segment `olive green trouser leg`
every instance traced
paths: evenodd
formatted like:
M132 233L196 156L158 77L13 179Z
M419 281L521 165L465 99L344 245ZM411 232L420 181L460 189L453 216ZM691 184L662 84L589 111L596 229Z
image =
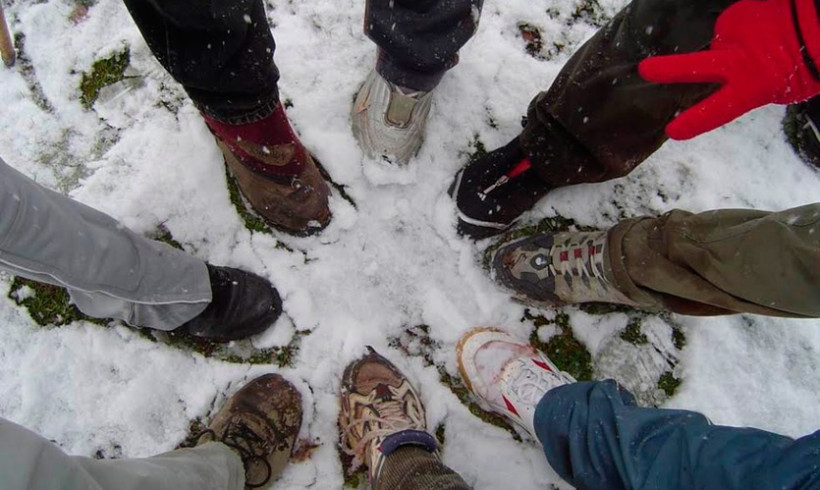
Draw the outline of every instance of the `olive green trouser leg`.
M621 222L608 232L609 254L613 284L645 309L665 309L679 313L695 315L712 315L742 313L797 317L820 317L820 202L779 212L734 209L711 211L695 214L675 209L658 218L636 218Z

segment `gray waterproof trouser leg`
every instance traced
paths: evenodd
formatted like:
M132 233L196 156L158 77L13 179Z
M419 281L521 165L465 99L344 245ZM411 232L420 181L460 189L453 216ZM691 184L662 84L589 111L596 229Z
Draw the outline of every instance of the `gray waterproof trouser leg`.
M83 313L93 317L119 319L132 325L170 331L201 313L211 301L211 289L207 267L203 261L160 242L149 240L129 230L107 215L40 186L0 160L0 268L26 278L67 288L72 300Z
M148 458L141 458L114 460L99 460L87 457L67 455L57 446L40 436L7 420L0 418L0 488L7 490L221 490L241 490L244 486L244 469L239 455L221 443L209 443L189 449L177 450Z

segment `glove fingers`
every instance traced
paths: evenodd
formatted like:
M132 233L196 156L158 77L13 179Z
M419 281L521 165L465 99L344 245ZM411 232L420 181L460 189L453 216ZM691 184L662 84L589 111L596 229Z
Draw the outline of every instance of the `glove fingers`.
M699 103L686 110L666 126L666 133L671 139L682 140L690 139L728 123L752 109L759 106L738 99L737 95L730 87L726 86Z
M698 52L676 55L655 56L647 58L639 63L638 70L641 77L648 81L656 83L723 83L727 81L727 68L732 66L733 56L731 52L725 51L702 51Z

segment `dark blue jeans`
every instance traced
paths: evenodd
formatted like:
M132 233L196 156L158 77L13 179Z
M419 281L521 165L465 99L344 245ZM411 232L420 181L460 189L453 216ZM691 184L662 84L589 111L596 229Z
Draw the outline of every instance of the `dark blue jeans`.
M199 109L213 117L229 123L250 122L269 115L278 103L278 70L273 60L275 45L267 20L263 0L123 0L155 57L176 80L182 84ZM431 90L447 70L456 64L458 50L474 33L482 0L366 0L365 31L379 48L378 71L390 81L417 90Z
M574 383L551 390L540 401L535 416L535 427L548 461L560 476L578 489L642 489L763 490L820 489L820 431L796 440L762 430L711 425L703 415L695 412L637 407L633 395L619 388L614 381Z

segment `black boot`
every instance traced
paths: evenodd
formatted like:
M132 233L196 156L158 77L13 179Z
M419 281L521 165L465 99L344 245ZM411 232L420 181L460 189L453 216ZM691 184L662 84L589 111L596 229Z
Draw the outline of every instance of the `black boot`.
M448 192L456 201L459 216L458 225L458 233L473 239L479 239L498 234L511 226L523 213L532 208L550 189L528 166L528 162L520 146L517 137L505 146L491 152L461 169L456 175L455 179Z
M282 311L282 303L278 292L268 281L257 275L234 268L215 266L207 264L212 292L212 301L203 312L182 326L192 335L214 341L223 342L244 338L264 331L278 318Z
M808 101L788 106L783 122L783 128L788 140L802 159L815 167L820 168L820 96L816 96Z

